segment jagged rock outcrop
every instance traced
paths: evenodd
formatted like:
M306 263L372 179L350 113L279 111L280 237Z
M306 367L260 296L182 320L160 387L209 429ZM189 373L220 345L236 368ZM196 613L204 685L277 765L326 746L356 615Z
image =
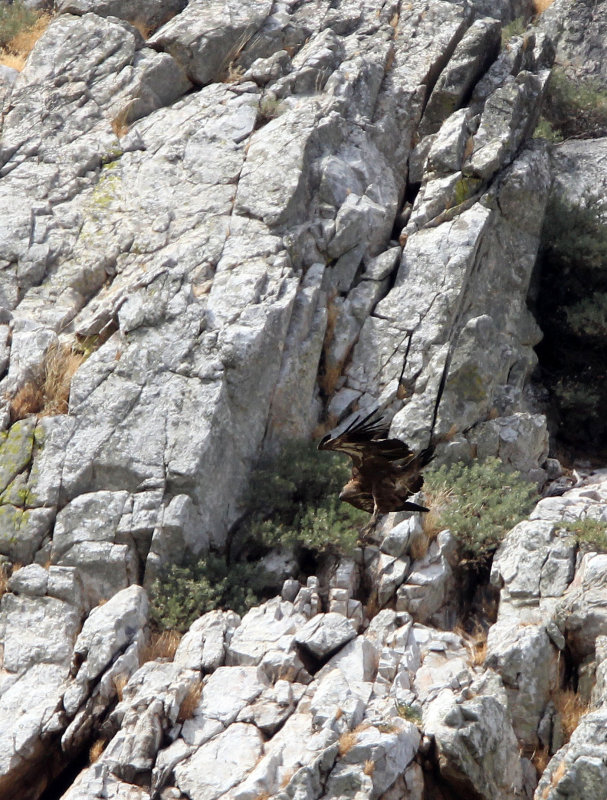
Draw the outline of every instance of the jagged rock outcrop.
M10 577L0 604L0 796L36 800L62 769L99 738L105 746L63 797L320 800L421 798L437 781L447 792L495 800L531 798L539 778L530 760L539 747L552 758L534 796L545 800L567 792L598 800L604 782L605 558L597 552L583 553L562 520L607 517L603 476L539 503L532 515L510 532L493 563L492 580L501 597L484 664L465 630L455 634L461 574L456 542L446 529L429 543L418 519L394 514L382 523L379 542L328 566L322 576L285 580L281 594L240 617L232 611L210 611L193 624L172 658L149 655L147 590L169 564L224 547L243 511L243 495L255 458L287 437L303 436L354 411L380 407L392 422L392 433L417 446L452 431L438 451L444 462L496 455L540 485L560 471L549 461L547 421L529 386L541 332L527 306L546 202L561 180L573 194L605 186L604 143L566 143L555 153L532 138L555 52L574 52L573 4L560 0L522 36L500 43L502 24L533 11L531 2L416 0L412 4L246 0L237 4L180 0L62 0L22 72L0 67L0 566ZM594 686L594 704L566 745L554 697L569 670ZM585 71L600 74L604 60L593 57ZM70 399L58 396L66 374Z

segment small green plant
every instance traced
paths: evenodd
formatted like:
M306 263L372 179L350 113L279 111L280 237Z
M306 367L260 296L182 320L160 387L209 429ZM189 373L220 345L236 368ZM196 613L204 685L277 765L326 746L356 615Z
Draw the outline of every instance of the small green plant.
M533 134L533 138L544 139L547 141L555 144L563 141L564 138L561 132L553 127L552 123L541 114Z
M516 36L522 36L526 29L527 24L523 16L519 16L503 27L501 34L501 39L502 47L506 46L511 39Z
M425 475L424 491L431 507L434 493L446 497L441 514L441 521L445 528L449 528L458 541L463 559L480 567L484 566L493 554L508 531L526 516L536 499L536 491L533 485L521 478L519 473L507 470L498 458L489 458L482 462L476 461L468 465L458 463L449 467L443 466L426 470Z
M422 715L419 709L412 705L407 703L402 703L398 701L395 701L396 709L399 716L404 719L417 725L422 724Z
M599 198L588 198L584 205L573 204L555 195L551 199L546 209L542 234L542 258L549 277L563 277L570 282L580 278L585 285L577 287L584 292L586 279L592 277L599 278L601 273L607 279L607 222L606 213Z
M572 533L577 544L584 550L589 551L607 552L607 522L597 520L590 518L579 519L581 520L568 521L560 525L560 529Z
M593 138L607 135L607 91L593 79L571 79L561 67L555 67L551 75L544 104L543 114L550 124L566 138Z
M151 590L150 617L157 629L184 631L200 616L209 611L219 608L229 608L241 614L260 601L259 596L267 584L266 573L256 564L243 562L229 565L224 557L209 552L195 563L184 566L171 565L164 578L155 580Z
M351 475L347 460L337 454L318 452L314 442L291 441L284 444L278 456L263 459L253 474L248 495L249 519L249 536L255 541L269 547L281 546L318 553L329 550L347 553L355 547L362 523L368 516L338 499L339 492Z
M260 121L265 122L275 118L281 114L281 100L271 95L265 95L259 104L259 113Z
M39 12L29 8L20 0L17 0L9 5L4 3L0 4L0 48L6 48L9 43L20 33L34 26L40 15Z

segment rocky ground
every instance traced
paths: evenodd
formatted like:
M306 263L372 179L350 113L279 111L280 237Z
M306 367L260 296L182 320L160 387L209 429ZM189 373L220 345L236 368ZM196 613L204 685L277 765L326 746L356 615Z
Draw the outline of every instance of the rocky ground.
M502 40L502 30L514 17L535 15L530 0L339 2L62 0L22 72L1 68L0 211L0 550L9 579L0 604L0 798L188 798L192 800L467 799L606 800L607 556L579 545L564 524L588 518L607 522L607 476L600 470L565 478L549 452L548 426L534 372L541 332L527 305L547 199L555 191L577 202L607 184L606 140L564 142L555 149L532 137L554 59L603 81L606 4L557 0L520 35ZM454 629L461 606L461 560L452 534L442 530L421 557L411 544L422 535L418 518L385 519L380 541L303 584L288 578L280 595L244 615L215 610L196 621L170 658L149 650L148 588L166 566L224 546L242 512L242 497L256 458L284 438L308 436L356 411L377 407L391 420L392 433L417 446L457 428L439 454L445 463L495 455L540 486L561 477L562 496L547 497L507 537L494 558L487 597L500 602L482 618L489 628L486 649L467 627ZM585 712L572 732L562 699L568 686ZM56 389L68 376L69 404Z

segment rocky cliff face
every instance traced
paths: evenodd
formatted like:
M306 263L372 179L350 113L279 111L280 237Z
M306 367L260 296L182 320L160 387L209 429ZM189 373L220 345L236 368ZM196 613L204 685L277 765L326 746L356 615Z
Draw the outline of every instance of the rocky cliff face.
M575 195L576 182L561 181L565 154L579 174L607 173L579 144L563 145L553 157L544 141L532 139L557 45L563 61L574 53L600 79L605 59L588 57L572 33L579 5L601 31L605 5L557 2L521 35L501 43L502 26L535 11L528 2L311 2L143 0L62 0L22 72L1 72L0 209L0 550L11 576L0 606L3 658L0 680L0 798L189 798L193 800L465 798L604 799L607 780L606 716L607 610L604 555L578 552L562 521L607 518L606 476L597 472L562 497L547 498L505 539L490 577L501 600L482 664L464 631L452 632L458 556L453 537L444 530L421 558L411 553L417 520L387 520L381 545L335 564L331 575L286 582L281 595L239 617L231 611L206 613L183 638L173 659L146 658L148 601L145 589L167 565L227 545L255 459L282 439L305 436L360 409L382 408L395 434L418 446L456 426L457 432L439 454L446 463L496 455L540 485L555 476L546 423L530 381L541 333L526 304L551 186ZM595 704L566 744L554 695L573 669ZM360 601L360 579L374 583L381 611L374 616ZM109 744L88 768L81 755L100 734ZM70 405L56 397L67 379ZM549 766L537 771L540 750Z

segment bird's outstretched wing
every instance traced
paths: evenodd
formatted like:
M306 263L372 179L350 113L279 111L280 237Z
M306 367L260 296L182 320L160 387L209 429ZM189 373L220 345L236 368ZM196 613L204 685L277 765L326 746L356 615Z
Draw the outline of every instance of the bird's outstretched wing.
M360 468L366 460L372 460L398 461L412 459L415 455L404 442L394 438L390 439L386 438L390 427L374 411L364 417L355 417L351 423L339 434L330 433L325 436L318 445L318 449L334 450L347 453L352 459L355 467Z

